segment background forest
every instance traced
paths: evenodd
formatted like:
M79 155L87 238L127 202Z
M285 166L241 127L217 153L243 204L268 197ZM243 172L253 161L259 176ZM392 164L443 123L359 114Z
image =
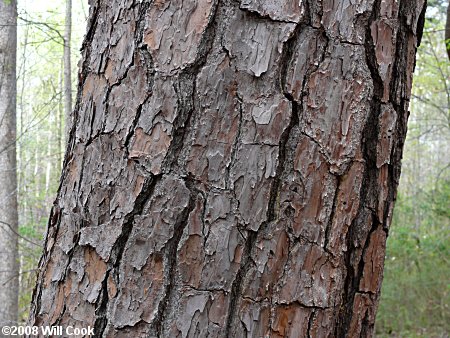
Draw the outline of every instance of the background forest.
M429 2L425 29L418 57L415 75L408 135L404 154L402 174L392 227L388 241L384 281L376 329L378 337L447 337L450 332L450 254L450 90L450 65L445 48L444 36L447 2L434 0ZM17 133L20 252L20 320L25 322L36 276L35 271L42 250L41 245L50 209L57 190L65 146L64 118L64 64L63 59L65 19L65 3L61 1L21 0L19 4L18 35L18 62ZM72 15L72 85L74 98L77 78L77 63L88 12L87 0L73 2Z

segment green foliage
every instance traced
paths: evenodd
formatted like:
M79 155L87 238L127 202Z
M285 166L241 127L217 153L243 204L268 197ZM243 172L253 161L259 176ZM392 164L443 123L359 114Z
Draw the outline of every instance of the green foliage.
M450 208L449 204L450 198L450 180L446 180L440 184L442 185L437 189L433 195L434 207L433 211L438 215L443 217L450 218Z
M422 215L429 224L418 229L414 223L413 207L412 202L400 197L396 207L394 220L388 241L384 277L381 300L377 320L377 336L384 337L392 336L403 337L443 337L445 333L449 332L450 314L450 285L448 279L450 275L450 237L448 231L449 217L436 215L432 209L427 209L427 202L420 206L426 214Z

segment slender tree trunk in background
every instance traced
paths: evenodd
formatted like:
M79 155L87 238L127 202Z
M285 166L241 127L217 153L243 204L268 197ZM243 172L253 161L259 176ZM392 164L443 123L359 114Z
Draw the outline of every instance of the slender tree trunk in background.
M61 94L58 101L57 124L57 153L58 151L57 162L58 160L57 172L60 173L62 168L63 160L64 150L66 143L66 138L69 137L65 135L66 132L65 128L70 128L64 123L65 118L64 103L64 56L61 60L60 70L58 74L58 88ZM66 127L63 129L63 125ZM67 133L68 136L68 130Z
M450 0L447 9L447 17L445 29L445 38L446 48L449 60L450 60Z
M35 184L34 194L36 198L37 201L39 196L40 195L42 182L41 177L42 179L42 168L40 164L42 163L41 159L40 158L40 153L38 148L36 147L34 150L34 157L33 155L34 162L33 173L32 177L34 178Z
M64 97L65 123L65 137L67 141L68 139L69 133L72 122L72 88L71 71L71 43L72 21L72 0L66 0L65 26L64 39L64 56L63 54L64 62Z
M24 133L24 119L26 115L26 104L24 99L26 86L26 78L27 80L26 71L26 66L27 52L29 32L30 27L27 25L24 29L23 38L22 45L23 43L22 56L22 61L20 67L21 74L18 74L16 77L21 79L20 87L18 95L20 98L18 103L19 113L18 133L19 137ZM25 172L24 155L24 148L19 142L17 145L17 160L18 164L17 168L18 182L18 194L20 195L20 190L24 188L24 177L23 173Z
M372 334L382 278L386 238L390 224L399 176L416 50L423 26L425 3L421 0L297 1L244 0L238 5L236 1L201 0L160 2L100 1L92 3L88 32L84 43L78 95L59 192L52 210L29 322L34 325L95 326L95 337L366 337Z
M45 175L45 197L49 196L50 182L51 177L52 161L52 148L53 140L52 133L48 133L47 156L47 161ZM53 113L50 113L50 118L52 114ZM56 120L53 122L57 122Z
M18 228L16 160L16 77L17 17L16 0L0 0L0 222L0 325L17 322L18 312L18 278L19 272L18 249L18 239L16 235Z

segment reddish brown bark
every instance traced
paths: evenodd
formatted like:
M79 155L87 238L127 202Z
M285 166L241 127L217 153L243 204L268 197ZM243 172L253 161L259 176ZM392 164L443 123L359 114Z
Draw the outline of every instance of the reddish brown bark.
M38 325L95 325L96 337L341 337L370 336L373 329L383 270L384 251L399 175L416 47L423 24L424 0L331 1L259 1L116 1L97 1L91 8L89 28L84 45L77 104L59 193L52 212L29 322Z

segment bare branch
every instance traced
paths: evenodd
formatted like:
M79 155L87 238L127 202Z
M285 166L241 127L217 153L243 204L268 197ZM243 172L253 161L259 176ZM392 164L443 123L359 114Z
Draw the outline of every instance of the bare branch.
M42 245L38 244L27 238L21 235L14 230L10 224L2 221L0 221L0 224L7 226L11 232L13 232L15 235L29 243L34 245L38 247L42 247Z

